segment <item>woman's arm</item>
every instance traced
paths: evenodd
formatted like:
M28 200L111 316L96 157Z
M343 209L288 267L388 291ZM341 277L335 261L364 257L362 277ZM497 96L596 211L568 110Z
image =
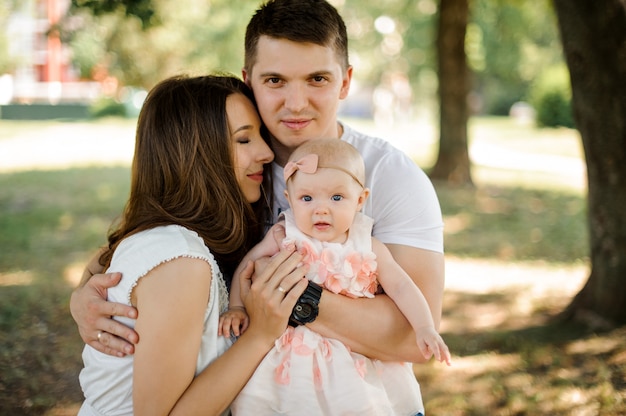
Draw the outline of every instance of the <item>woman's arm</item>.
M394 360L416 362L423 362L427 361L420 351L415 341L415 334L410 324L392 300L384 294L378 295L373 299L362 298L353 299L325 291L319 303L319 316L309 327L325 336L338 339L348 345L353 350L369 357L384 360ZM435 252L402 245L386 245L396 261L420 289L428 303L436 328L438 328L441 316L444 281L444 258L442 253Z
M253 270L249 262L241 276L242 299L250 316L250 327L228 350L201 373L196 378L177 405L176 414L186 415L201 414L217 414L227 408L248 381L261 361L287 327L288 318L297 300L305 290L307 283L305 276L306 268L297 267L303 257L292 250L283 250L270 261L260 274L256 274L253 283L251 277ZM280 285L286 292L278 291Z
M159 265L139 280L133 292L133 303L140 312L134 329L141 335L141 341L136 345L133 366L133 407L135 415L168 415L193 379L203 331L203 320L209 297L217 295L210 293L211 277L211 267L205 260L181 257Z
M124 316L133 319L137 319L137 310L133 307L119 303L107 302L107 289L118 284L121 277L120 273L110 274L99 274L104 271L98 260L103 250L99 250L91 259L86 267L79 285L72 293L70 300L70 310L73 318L77 324L80 335L84 342L102 353L121 357L134 352L135 344L140 340L137 332L117 321L112 319L112 316ZM245 257L242 266L250 259L254 260L262 255L271 255L278 251L279 242L284 238L284 227L282 222L273 226L267 234L263 245Z

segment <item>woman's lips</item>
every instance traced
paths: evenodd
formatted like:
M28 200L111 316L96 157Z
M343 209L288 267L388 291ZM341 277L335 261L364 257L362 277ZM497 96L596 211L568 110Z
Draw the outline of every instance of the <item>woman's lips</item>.
M256 182L261 183L263 182L263 171L260 171L249 175L247 175L250 179Z

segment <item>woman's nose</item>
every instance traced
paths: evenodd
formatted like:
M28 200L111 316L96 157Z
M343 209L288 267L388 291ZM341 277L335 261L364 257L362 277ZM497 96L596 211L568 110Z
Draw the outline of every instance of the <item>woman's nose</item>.
M271 150L269 146L264 142L263 141L260 150L259 148L258 159L259 161L264 164L270 163L274 158L274 154Z

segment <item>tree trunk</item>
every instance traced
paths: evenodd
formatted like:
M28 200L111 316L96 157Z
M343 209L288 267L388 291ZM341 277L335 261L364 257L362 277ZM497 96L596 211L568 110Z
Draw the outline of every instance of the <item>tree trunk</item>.
M581 135L587 165L591 271L588 281L564 312L565 318L595 317L608 324L626 324L626 3L622 0L554 0L564 50L570 73L573 96L574 120Z
M440 4L437 40L439 94L440 106L440 136L438 157L430 176L434 179L440 179L452 184L472 184L469 160L467 138L467 125L469 114L467 99L469 91L469 76L465 51L465 37L469 12L468 0L441 0Z

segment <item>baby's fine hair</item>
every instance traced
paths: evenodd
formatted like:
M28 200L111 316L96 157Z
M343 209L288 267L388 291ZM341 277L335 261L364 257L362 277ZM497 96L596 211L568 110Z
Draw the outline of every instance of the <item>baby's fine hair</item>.
M330 166L337 166L342 168L353 175L361 184L365 184L365 168L363 158L355 147L341 139L333 138L331 139L315 139L308 141L296 148L290 156L288 161L296 161L309 154L316 154L319 159L318 165L321 167Z

